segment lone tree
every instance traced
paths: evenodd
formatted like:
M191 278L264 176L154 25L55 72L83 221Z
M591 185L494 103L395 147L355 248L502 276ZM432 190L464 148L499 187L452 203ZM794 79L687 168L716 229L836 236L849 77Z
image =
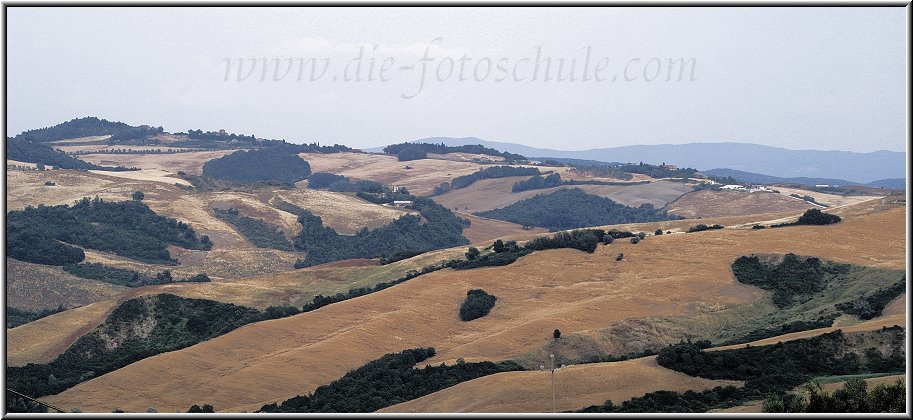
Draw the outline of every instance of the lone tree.
M469 260L474 260L480 256L480 252L477 248L473 247L470 247L466 253L466 258Z
M142 201L144 198L144 193L140 191L136 191L132 193L132 199L135 201Z
M493 251L496 253L500 253L504 251L505 249L504 244L502 240L499 239L494 242L493 247Z
M494 306L497 299L494 295L490 295L481 289L468 290L466 299L461 306L459 312L459 316L462 321L470 321L487 315Z
M559 329L555 329L553 333L553 336L555 340L556 340L560 339L561 335L561 333Z
M624 255L623 253L619 253L616 258L616 261L620 261L624 259Z
M795 224L802 225L824 225L837 223L841 221L841 218L837 215L825 213L818 209L813 208L806 211L798 220Z
M657 229L654 234L657 235L662 235L663 233L662 229Z

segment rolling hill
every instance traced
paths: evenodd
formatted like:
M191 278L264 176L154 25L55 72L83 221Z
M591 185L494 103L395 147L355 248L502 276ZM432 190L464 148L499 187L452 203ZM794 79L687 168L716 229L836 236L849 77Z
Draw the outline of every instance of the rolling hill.
M520 356L548 344L555 327L567 334L593 334L609 325L632 319L645 320L711 312L756 301L764 292L731 281L729 264L735 257L750 252L795 252L839 261L888 268L903 268L905 263L904 214L902 207L872 212L867 205L845 213L845 221L828 227L798 227L766 230L734 229L648 238L640 244L614 243L592 255L570 250L545 251L526 257L512 265L459 272L439 271L382 291L289 318L247 325L233 332L186 349L149 358L80 385L48 399L54 404L91 410L109 410L117 400L125 409L140 410L151 405L161 410L183 410L195 403L212 403L219 410L249 410L311 390L384 353L431 344L440 351L431 363L457 360L501 360ZM481 288L498 296L499 305L487 316L467 326L457 319L456 309L468 289ZM679 339L681 332L660 329L655 320L637 334L660 334L660 342ZM608 341L603 351L621 350L623 343ZM624 251L625 262L614 263L614 255Z

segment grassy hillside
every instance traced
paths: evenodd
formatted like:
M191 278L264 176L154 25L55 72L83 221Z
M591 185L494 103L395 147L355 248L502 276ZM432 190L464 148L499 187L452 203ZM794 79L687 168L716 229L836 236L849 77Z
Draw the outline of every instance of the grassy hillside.
M207 300L185 299L169 294L163 294L128 300L115 309L102 325L78 340L65 352L48 364L29 364L22 367L12 367L7 369L8 387L31 396L42 396L57 393L76 384L114 370L151 355L182 348L227 332L239 326L260 319L261 315L257 310Z
M905 264L905 245L902 207L871 214L846 215L844 222L829 226L799 226L787 229L744 230L728 229L692 234L651 236L638 245L617 242L590 254L572 250L542 251L508 266L461 271L441 270L385 290L292 317L248 326L196 346L144 360L49 398L53 404L104 410L114 401L126 401L135 389L155 393L157 409L184 410L192 404L209 403L228 411L252 410L327 383L384 354L433 343L438 352L431 364L463 358L467 360L503 360L517 357L553 341L552 331L560 328L564 335L597 331L628 319L687 315L706 320L720 308L749 304L764 296L764 291L733 281L729 264L750 249L757 253L792 252L850 263L902 268ZM498 297L498 303L489 315L466 324L456 314L469 289L482 289ZM619 354L624 343L610 340L600 351ZM302 376L288 365L308 365L309 375ZM206 375L211 366L219 366L223 374L216 378ZM680 334L659 337L666 344L687 336ZM646 338L657 330L645 328L637 333ZM626 261L614 262L618 252L625 252ZM144 404L121 408L143 410ZM197 365L199 360L208 360L206 366Z

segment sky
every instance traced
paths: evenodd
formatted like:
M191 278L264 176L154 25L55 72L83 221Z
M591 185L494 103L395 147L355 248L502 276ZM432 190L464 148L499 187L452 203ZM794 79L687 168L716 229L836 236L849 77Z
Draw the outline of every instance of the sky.
M868 152L878 150L904 151L907 126L907 41L905 8L530 8L526 9L330 8L7 8L7 135L84 116L164 127L165 131L219 130L301 142L369 147L429 137L472 137L563 150L579 150L629 145L736 141L788 148Z

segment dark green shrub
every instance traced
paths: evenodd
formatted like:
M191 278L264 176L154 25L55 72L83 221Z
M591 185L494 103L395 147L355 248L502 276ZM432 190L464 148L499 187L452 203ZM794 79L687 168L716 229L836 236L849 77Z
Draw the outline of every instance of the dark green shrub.
M467 297L461 306L459 312L460 319L463 321L470 321L487 315L494 306L497 299L494 295L491 295L480 289L474 289L467 292Z

